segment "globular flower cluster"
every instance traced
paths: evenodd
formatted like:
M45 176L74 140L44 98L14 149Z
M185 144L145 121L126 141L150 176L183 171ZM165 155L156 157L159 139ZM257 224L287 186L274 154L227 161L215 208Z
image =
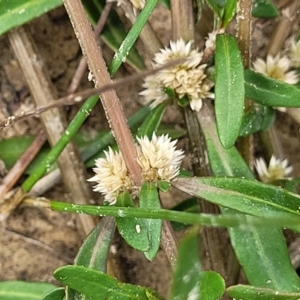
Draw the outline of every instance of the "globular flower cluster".
M203 54L196 49L192 50L192 42L185 43L181 38L177 42L170 42L170 48L167 47L156 54L153 61L153 67L159 67L171 61L178 59L185 59L185 61L173 67L167 68L158 72L154 75L148 76L145 80L143 86L145 89L140 93L144 98L145 105L151 101L154 100L151 105L152 108L167 100L168 96L165 91L165 88L169 88L175 91L176 95L180 99L187 96L191 108L196 111L200 110L202 106L202 99L207 98L214 98L214 94L210 91L213 85L205 73L206 64L200 64Z
M160 180L166 181L170 181L179 174L179 168L184 155L182 150L176 150L176 146L177 140L173 141L166 134L158 137L153 133L151 141L148 137L137 138L138 144L136 145L138 156L138 162L141 167L143 181L150 181L156 183ZM109 148L109 151L104 151L106 157L97 159L95 162L96 167L92 170L97 174L88 180L89 181L98 183L94 187L94 191L99 192L104 195L104 201L114 205L118 196L123 191L128 190L132 195L136 195L138 191L138 187L135 186L129 175L129 173L121 153L120 153Z
M268 166L263 158L260 158L255 161L255 165L259 178L262 182L269 183L271 183L277 180L288 179L290 178L286 177L292 172L293 168L292 166L288 166L288 161L287 159L283 160L277 159L273 154L270 161Z
M300 68L300 40L297 41L297 43L294 39L291 44L291 47L289 55L290 57L291 62L291 66L295 68Z

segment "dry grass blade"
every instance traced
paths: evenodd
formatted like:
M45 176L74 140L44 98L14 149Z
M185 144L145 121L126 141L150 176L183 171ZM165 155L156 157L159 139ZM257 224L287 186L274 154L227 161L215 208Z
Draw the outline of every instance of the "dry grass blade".
M29 35L24 28L19 28L9 33L9 39L13 49L22 69L33 97L37 105L43 105L47 104L49 100L55 99L51 82L43 69L38 57L39 57L34 44ZM87 203L91 196L88 187L86 183L85 168L77 153L76 147L73 143L69 143L58 159L58 164L60 168L63 180L71 197L75 203L82 204ZM50 143L52 146L56 143L65 129L66 121L62 112L56 108L42 115L42 121ZM82 226L84 236L92 230L95 224L92 217L84 215L79 215L80 222Z

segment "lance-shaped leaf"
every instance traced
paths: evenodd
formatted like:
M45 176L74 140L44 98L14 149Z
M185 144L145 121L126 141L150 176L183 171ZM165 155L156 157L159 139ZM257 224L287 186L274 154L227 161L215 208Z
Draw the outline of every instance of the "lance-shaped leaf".
M62 0L54 0L50 1L46 0L23 0L5 1L1 0L0 3L0 35L9 30L15 27L22 25L39 16L61 5L62 5Z
M148 238L148 231L147 222L145 219L135 218L121 217L121 216L116 219L117 226L120 234L126 241L129 245L136 249L144 252L150 250L150 244ZM116 206L125 207L135 207L127 191L119 195L117 201Z
M238 178L221 178L215 177L203 178L205 177L195 178L178 178L172 183L177 187L193 196L201 197L221 206L255 216L279 218L290 220L297 220L300 216L300 196L278 187L266 184L253 180ZM298 226L297 231L300 231L300 226Z
M244 70L245 82L245 93L246 97L254 101L263 105L275 107L300 107L300 89L294 86L272 78L264 76L263 74L259 73L249 70Z
M147 259L152 260L155 256L159 248L161 236L162 220L156 219L144 219L148 236L149 243L150 247L148 251L144 252ZM156 187L154 183L148 182L144 182L142 185L140 195L140 208L147 208L160 209L160 202L158 192Z
M224 12L223 17L223 26L225 29L234 16L236 12L237 8L237 0L227 0L227 3L226 3Z
M80 293L82 293L92 300L106 299L115 300L133 300L148 299L154 300L163 298L151 289L129 284L127 284L120 282L116 279L104 273L81 266L65 266L58 269L54 273L54 277L64 284Z
M218 133L221 143L226 148L231 147L235 142L239 134L241 122L242 122L244 102L245 93L244 80L243 67L241 58L237 43L234 37L227 34L222 34L216 36L216 43L215 66L216 73L215 92L215 102L216 118Z
M18 300L32 300L41 299L42 296L46 293L56 288L57 287L53 285L48 283L33 282L15 281L2 281L4 282L0 282L0 299L4 299L11 300L9 299Z
M277 290L274 290L252 286L242 285L235 285L237 286L232 286L227 289L227 292L229 296L235 299L246 300L296 300L300 299L300 293L287 293L281 292Z

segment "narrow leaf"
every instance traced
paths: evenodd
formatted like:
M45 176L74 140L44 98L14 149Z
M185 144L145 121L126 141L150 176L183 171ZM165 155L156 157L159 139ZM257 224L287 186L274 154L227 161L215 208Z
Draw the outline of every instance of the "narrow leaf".
M84 294L92 300L106 299L115 300L132 300L149 299L153 300L158 299L164 299L154 291L148 288L122 283L116 279L102 272L80 266L65 266L58 269L54 272L54 277L62 283L79 292Z
M195 227L183 237L179 245L178 252L178 257L175 268L171 290L171 294L170 299L183 300L191 298L194 299L203 299L200 296L200 276L201 268L199 260L199 250L198 231L198 227Z
M117 226L120 234L126 241L133 248L144 252L150 250L150 244L148 238L148 231L147 222L145 219L135 218L121 217L117 217L116 220ZM118 196L118 200L117 201L116 206L121 207L135 207L127 191Z
M145 219L146 229L148 234L148 238L150 247L148 251L144 252L147 259L152 260L155 256L159 248L161 235L162 221L157 219L158 220L152 219ZM148 182L144 182L141 187L140 200L140 208L145 208L160 209L160 202L158 192L156 186L152 183Z
M246 97L254 101L263 105L274 107L300 107L300 89L292 85L267 77L260 73L255 72L250 70L244 70L245 82L245 91Z
M80 265L102 271L102 272L106 272L107 258L110 249L111 241L113 237L115 229L115 223L114 218L105 217L101 219L101 220L87 237L80 248L77 254L74 262L76 265Z
M4 282L0 282L0 299L11 300L40 300L44 294L56 288L57 287L53 285L48 283L33 282L15 281L2 281Z
M61 5L62 5L62 0L54 0L50 1L46 0L16 0L12 1L0 0L0 35L11 29L24 24L37 17L44 14L49 11Z
M244 300L296 300L300 299L300 293L285 293L278 291L264 288L254 287L256 286L239 285L235 285L237 286L232 286L227 289L227 292L229 296L235 299Z
M194 177L192 178L179 178L175 180L174 185L193 196L201 197L221 206L228 208L247 214L255 216L293 219L297 220L300 216L300 196L292 193L281 188L256 181L240 178L223 178L215 177L203 178L205 177L198 178ZM298 227L296 231L300 231L300 227Z
M218 17L220 19L222 18L223 10L226 3L226 0L205 0L208 5L214 12Z
M138 137L147 136L151 138L153 132L157 130L163 116L166 109L167 105L166 103L162 103L156 107L152 110L151 111L145 119L141 126L139 128L137 134Z
M235 142L239 134L241 122L242 122L244 102L245 93L244 82L243 66L239 50L235 38L227 34L222 34L216 36L216 46L215 63L216 67L215 100L216 119L219 137L222 145L226 148L231 147Z
M227 0L223 17L223 26L225 29L234 16L236 12L237 8L237 0Z

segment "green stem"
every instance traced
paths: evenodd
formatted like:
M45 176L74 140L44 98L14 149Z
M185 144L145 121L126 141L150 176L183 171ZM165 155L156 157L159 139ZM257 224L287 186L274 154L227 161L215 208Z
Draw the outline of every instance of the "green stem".
M65 203L56 201L49 201L51 209L54 210L64 212L81 214L82 213L99 216L106 216L135 218L143 218L160 219L188 224L201 225L217 227L230 227L243 226L247 230L247 225L264 226L277 226L281 224L280 226L296 226L295 221L280 218L261 218L249 216L247 214L247 220L245 219L245 215L230 215L225 216L221 215L199 214L181 212L163 209L150 209L126 207L104 206L82 205Z

